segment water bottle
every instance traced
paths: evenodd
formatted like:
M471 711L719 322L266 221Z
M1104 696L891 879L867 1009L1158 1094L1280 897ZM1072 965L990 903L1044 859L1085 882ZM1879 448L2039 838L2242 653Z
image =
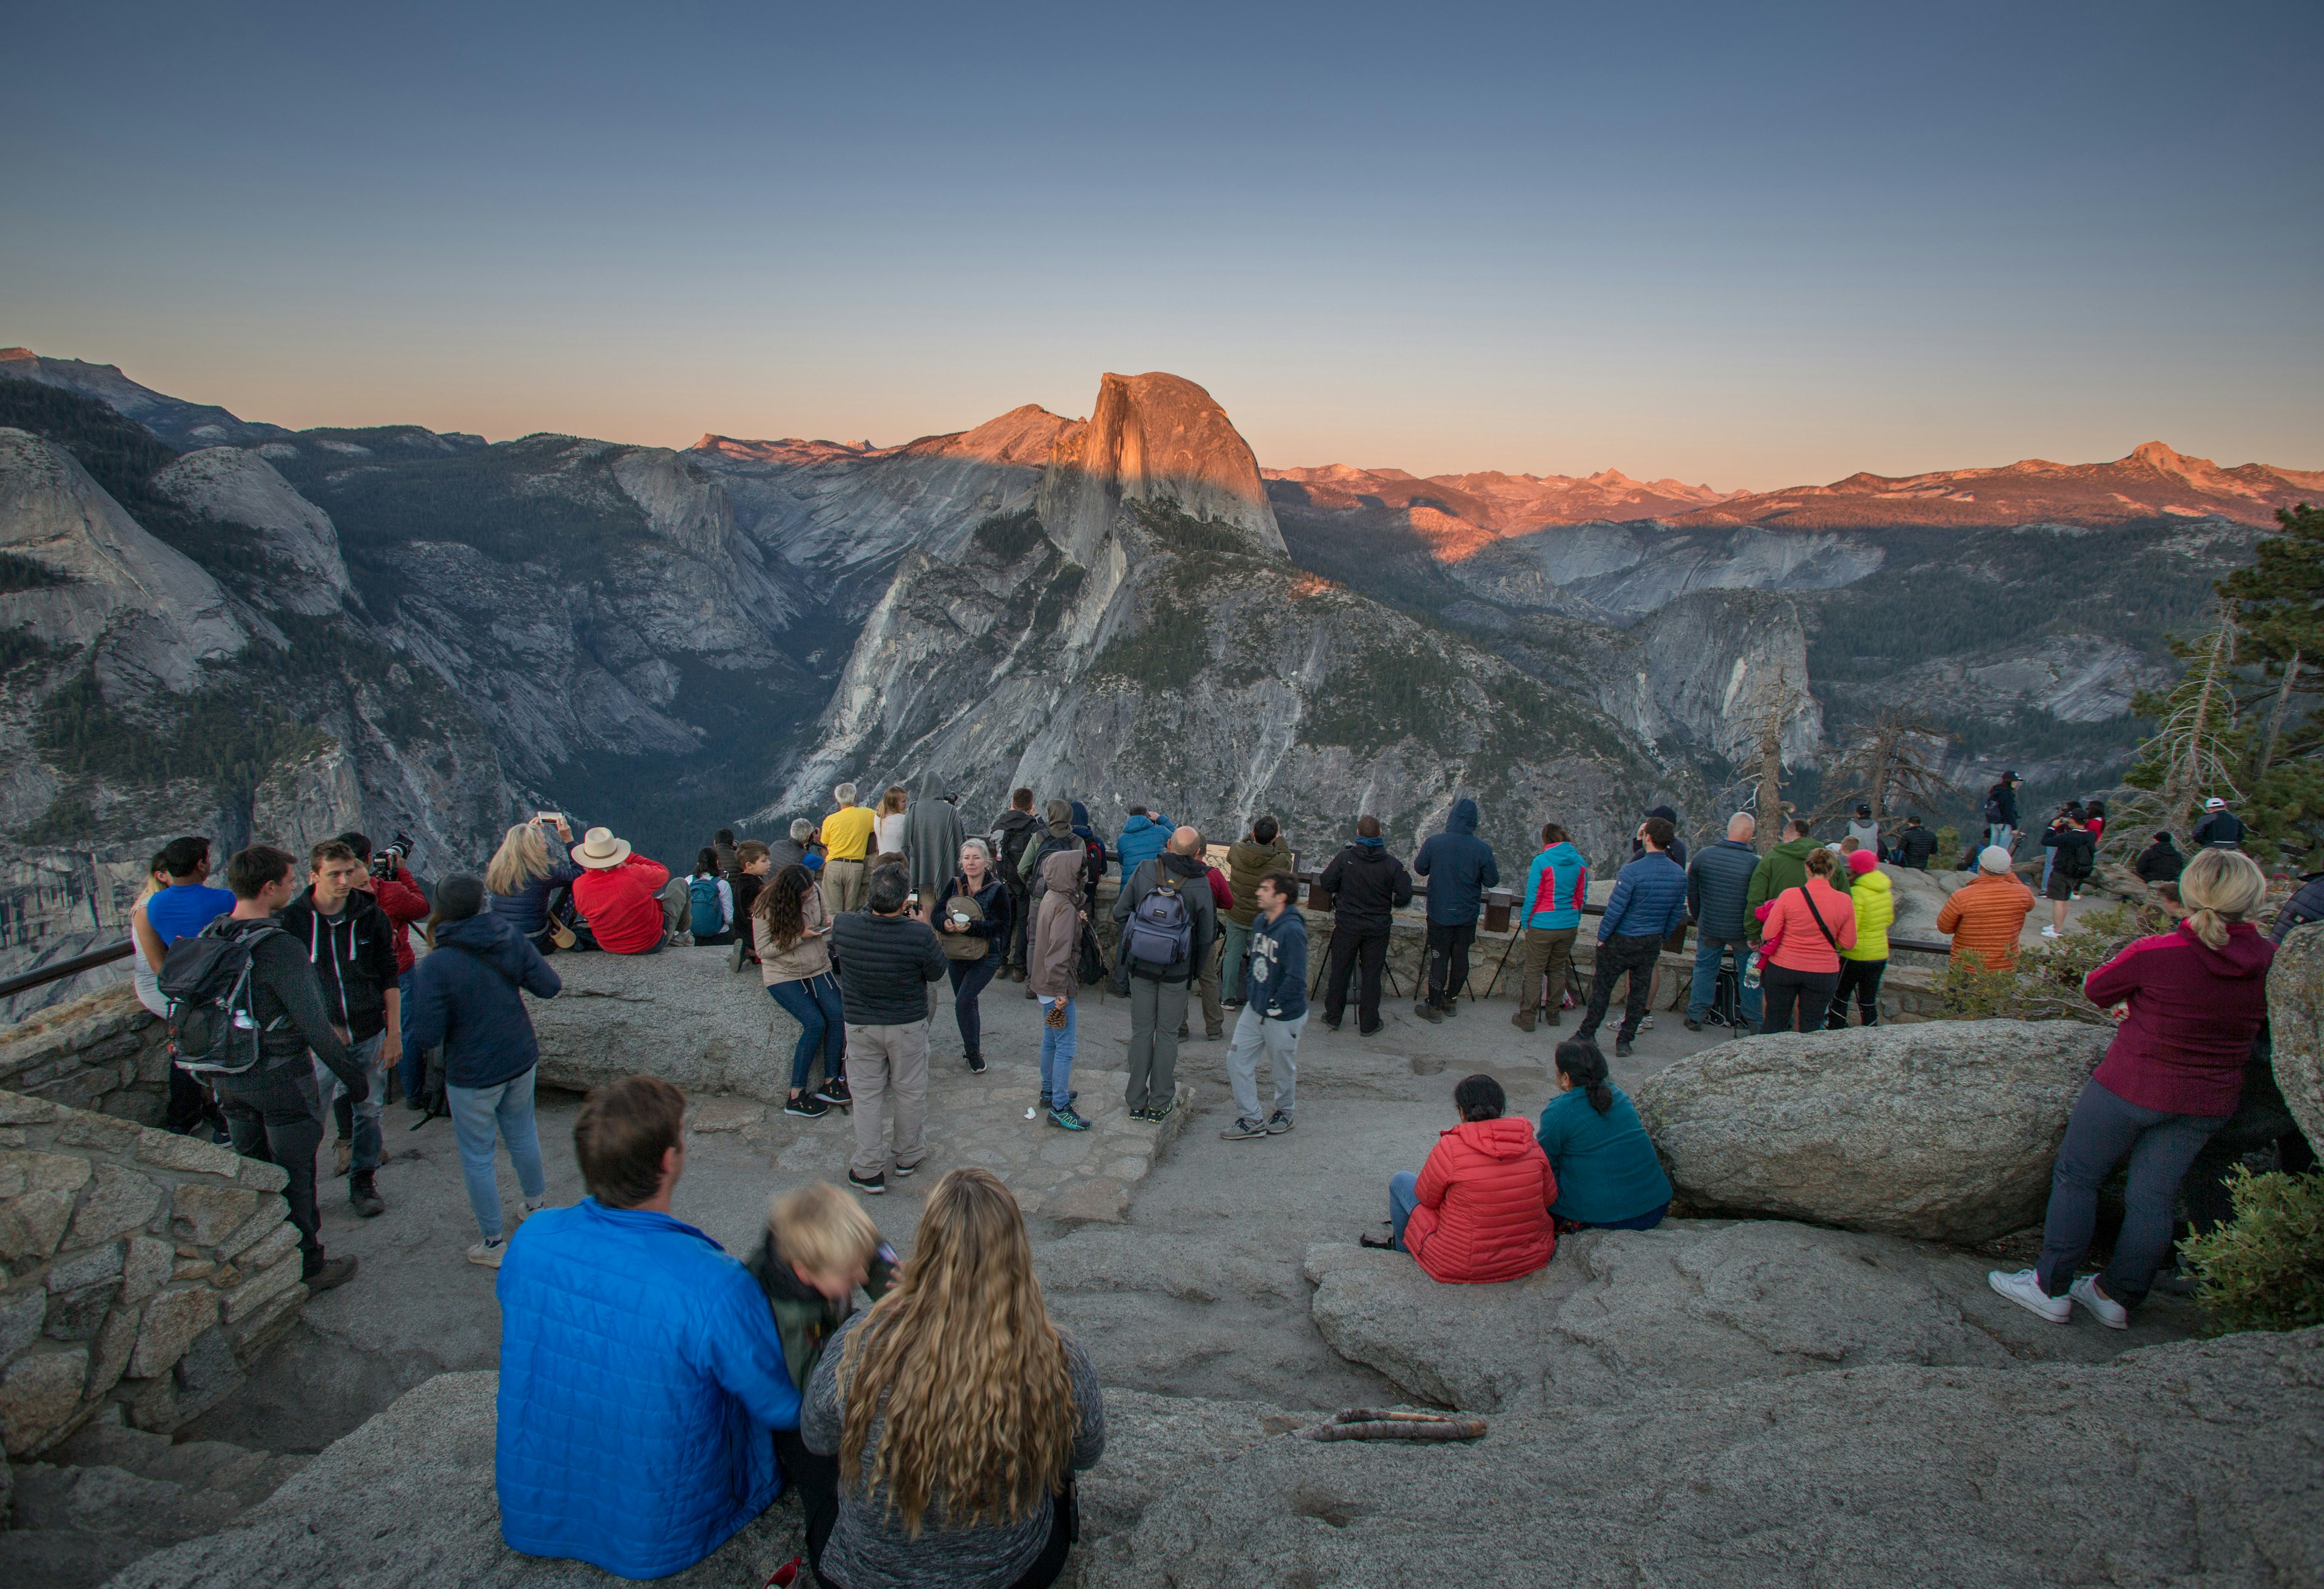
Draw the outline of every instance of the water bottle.
M1756 950L1748 957L1741 981L1742 986L1748 989L1756 990L1761 986L1761 963L1764 956Z

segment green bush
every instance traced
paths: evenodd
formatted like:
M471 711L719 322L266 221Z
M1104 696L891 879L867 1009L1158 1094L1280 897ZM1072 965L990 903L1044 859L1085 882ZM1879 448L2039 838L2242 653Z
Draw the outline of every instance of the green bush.
M2230 1187L2236 1217L2209 1233L2182 1241L2179 1252L2198 1280L2197 1300L2209 1312L2216 1333L2252 1330L2290 1331L2324 1324L2324 1171L2296 1175L2275 1171L2256 1175L2239 1166Z

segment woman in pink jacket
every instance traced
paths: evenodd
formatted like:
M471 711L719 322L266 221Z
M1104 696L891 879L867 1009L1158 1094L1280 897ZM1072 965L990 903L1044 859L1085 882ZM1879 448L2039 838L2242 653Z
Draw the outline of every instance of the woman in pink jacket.
M1784 892L1769 909L1764 923L1766 961L1761 971L1764 1007L1761 1033L1821 1030L1842 971L1839 950L1856 944L1856 923L1849 894L1831 883L1837 863L1831 850L1819 846L1805 857L1805 883Z

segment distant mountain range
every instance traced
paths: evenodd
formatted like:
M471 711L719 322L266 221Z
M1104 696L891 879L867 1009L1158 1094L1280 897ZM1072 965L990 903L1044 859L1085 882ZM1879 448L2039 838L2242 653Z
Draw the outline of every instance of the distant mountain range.
M1223 836L1274 808L1312 855L1369 808L1408 847L1461 790L1480 795L1491 838L1516 854L1551 814L1610 859L1644 804L1670 800L1700 832L1742 774L1771 703L1793 690L1781 736L1802 799L1817 798L1819 764L1875 710L1900 705L1950 733L1963 811L2001 760L2033 778L2037 797L2107 783L2144 729L2126 714L2132 691L2165 677L2164 635L2199 622L2211 579L2246 559L2275 507L2324 494L2324 476L2254 465L2224 470L2153 443L2110 465L2023 465L1745 495L1679 482L1322 468L1265 471L1210 394L1175 374L1104 375L1086 420L1025 405L968 430L899 445L708 436L679 451L547 434L499 443L407 425L292 431L146 389L117 367L0 351L0 966L58 954L115 930L145 849L174 830L306 843L347 826L413 833L426 865L475 864L514 817L547 805L606 822L678 866L712 827L813 815L840 777L944 788L981 824L1014 783L1079 792L1108 826L1139 800Z

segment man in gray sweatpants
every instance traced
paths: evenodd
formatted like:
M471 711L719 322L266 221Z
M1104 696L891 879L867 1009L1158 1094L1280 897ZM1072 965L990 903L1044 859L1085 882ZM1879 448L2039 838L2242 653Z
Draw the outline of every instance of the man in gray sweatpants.
M1156 1122L1167 1117L1175 1102L1178 1033L1186 1015L1190 987L1200 966L1205 965L1218 935L1215 903L1200 855L1201 838L1193 827L1178 827L1163 853L1139 864L1120 890L1111 913L1121 929L1115 979L1116 991L1130 996L1132 1029L1127 1059L1126 1103L1132 1118ZM1183 949L1170 935L1151 929L1138 914L1139 907L1158 894L1176 895L1176 906L1158 914L1182 921L1187 938ZM1167 963L1158 958L1165 951L1174 956Z
M1303 917L1292 904L1298 884L1288 872L1271 872L1260 879L1256 890L1259 910L1253 922L1244 985L1248 998L1231 1038L1227 1067L1239 1113L1236 1122L1220 1135L1236 1141L1292 1131L1296 1104L1296 1048L1307 1019L1307 939ZM1273 1113L1260 1115L1256 1082L1257 1061L1263 1051L1268 1058L1275 1091Z

